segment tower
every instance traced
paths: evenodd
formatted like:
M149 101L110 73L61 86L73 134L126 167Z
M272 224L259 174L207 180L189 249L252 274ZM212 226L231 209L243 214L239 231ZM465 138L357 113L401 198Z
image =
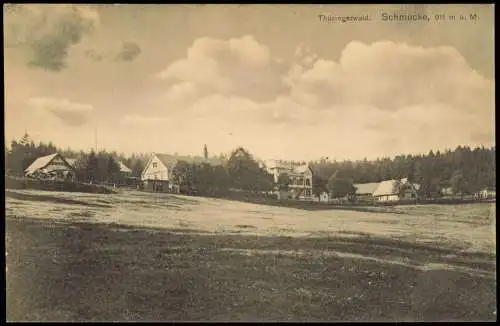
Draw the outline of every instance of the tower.
M203 154L205 159L208 159L208 153L207 146L208 145L204 144Z

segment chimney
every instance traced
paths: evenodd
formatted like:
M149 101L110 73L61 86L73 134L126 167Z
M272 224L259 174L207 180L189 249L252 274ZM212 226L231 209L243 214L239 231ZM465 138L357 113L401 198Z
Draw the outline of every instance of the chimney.
M206 159L208 159L208 153L207 146L205 143L203 151L204 157Z

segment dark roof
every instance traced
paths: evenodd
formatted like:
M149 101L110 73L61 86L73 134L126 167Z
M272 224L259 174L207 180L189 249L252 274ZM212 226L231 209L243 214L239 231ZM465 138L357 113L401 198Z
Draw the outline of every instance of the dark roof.
M166 154L155 154L158 158L166 167L170 169L174 167L179 161L184 161L190 164L200 164L205 163L209 164L213 166L219 166L223 164L221 160L217 158L211 158L205 159L204 157L196 156L182 156Z

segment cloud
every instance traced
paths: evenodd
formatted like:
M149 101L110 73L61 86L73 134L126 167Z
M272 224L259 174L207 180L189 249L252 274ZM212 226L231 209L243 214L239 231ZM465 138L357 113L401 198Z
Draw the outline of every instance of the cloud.
M90 115L95 108L91 105L72 102L66 99L44 98L39 97L37 98L31 98L28 103L30 107L40 112L46 112L50 113L66 124L72 126L81 126L87 123L90 119Z
M14 6L15 10L4 10L5 42L6 48L17 48L26 51L28 65L34 67L45 69L51 71L60 71L65 68L69 49L73 46L81 42L83 37L90 34L95 30L99 20L98 12L84 6L66 5L36 5L30 4Z
M268 51L256 46L251 52L260 54L253 57L253 69L260 72L265 88L274 89L268 83L284 86L284 92L269 92L265 98L256 98L242 88L242 83L226 55L228 41L218 41L216 47L210 38L188 50L188 58L174 63L163 73L163 77L174 83L168 90L167 102L182 109L183 118L197 131L203 126L223 134L230 132L241 135L237 142L263 146L280 146L268 150L262 155L288 156L292 153L322 156L326 152L333 157L352 158L373 157L412 152L424 152L437 148L452 148L461 144L490 146L494 141L494 106L493 83L477 74L456 49L448 47L425 48L389 42L376 42L372 44L353 42L345 47L338 61L320 57L304 45L299 46L292 61L284 64L288 70L273 71L271 78L269 70L260 69L276 61ZM226 140L208 132L207 138L214 137L213 142Z
M371 44L352 42L345 47L338 62L318 59L310 69L297 69L289 74L287 81L291 88L291 96L299 102L318 108L324 108L334 105L371 105L383 110L397 110L407 106L445 104L451 105L461 110L473 110L477 107L490 107L493 95L491 82L481 76L471 69L463 57L456 49L448 47L424 48L384 41Z
M352 42L344 48L338 60L319 56L312 50L301 50L300 56L286 56L288 61L278 63L268 48L250 37L233 40L198 39L188 50L186 57L172 63L161 74L161 90L155 89L139 98L143 108L150 109L149 113L133 113L129 108L120 111L116 127L109 131L123 137L129 136L131 128L145 139L182 139L167 150L183 152L199 151L202 143L208 143L213 152L227 151L239 145L247 147L258 156L269 158L312 159L322 156L338 159L371 158L404 153L427 152L431 149L453 148L458 145L494 145L494 83L478 75L455 49L447 47L425 48L389 42L377 42L370 44ZM256 83L252 88L248 86L247 76L254 76ZM117 52L111 52L103 60L112 60ZM68 113L63 110L54 110L61 116ZM145 140L141 146L154 146Z
M300 43L296 48L294 54L294 62L296 66L299 66L305 68L311 68L315 61L319 59L319 56L315 53L314 53L312 49L303 43Z
M387 144L386 150L394 154L412 151L426 152L431 149L440 148L453 148L457 146L466 144L477 145L481 144L490 145L494 142L494 131L483 116L474 113L458 110L454 107L439 104L431 106L411 106L402 108L396 111L375 111L364 119L360 127L369 125L369 129L380 146Z
M165 100L170 106L174 106L185 105L189 103L192 103L198 99L210 95L210 93L204 90L199 88L195 83L189 82L180 82L182 83L175 84L169 87L165 95Z
M140 54L141 53L141 49L139 45L137 43L133 42L124 42L121 49L114 59L117 61L132 61L136 59Z
M286 87L281 78L281 74L289 68L272 57L268 47L258 42L251 36L246 36L239 38L232 38L228 40L222 40L210 38L198 38L188 50L186 57L171 64L159 74L160 78L176 83L181 82L189 82L195 84L199 89L207 90L216 94L244 97L260 102L271 100L286 91Z

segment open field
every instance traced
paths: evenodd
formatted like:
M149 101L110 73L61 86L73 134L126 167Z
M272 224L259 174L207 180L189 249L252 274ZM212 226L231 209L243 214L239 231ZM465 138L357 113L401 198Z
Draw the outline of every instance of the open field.
M258 205L224 200L133 192L108 195L17 190L6 190L7 320L120 320L139 321L177 320L262 321L308 320L322 321L351 320L496 320L496 297L495 204L402 206L388 208L379 212L363 212L332 210L310 212L288 208Z

